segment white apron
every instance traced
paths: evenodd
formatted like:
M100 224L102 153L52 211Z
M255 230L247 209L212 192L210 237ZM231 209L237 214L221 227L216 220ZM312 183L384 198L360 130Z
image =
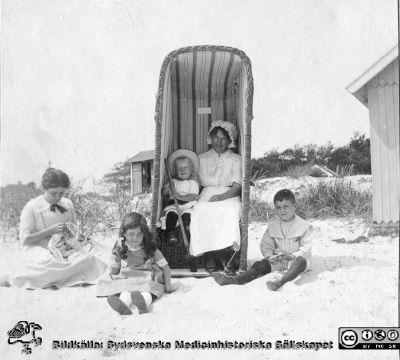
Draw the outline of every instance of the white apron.
M190 229L191 233L190 250L191 255L195 256L199 256L206 252L217 250L232 246L233 242L240 244L240 232L239 223L241 211L241 204L239 196L222 201L216 202L208 202L209 198L214 195L223 193L227 191L230 187L218 186L207 186L201 193L198 201L192 211Z

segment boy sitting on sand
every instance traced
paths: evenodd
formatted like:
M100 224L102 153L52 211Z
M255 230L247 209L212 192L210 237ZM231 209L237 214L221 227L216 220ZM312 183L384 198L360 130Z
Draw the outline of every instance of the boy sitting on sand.
M280 280L272 281L267 281L267 287L271 290L276 291L287 282L295 279L298 275L306 270L310 266L311 246L311 240L312 226L307 222L295 214L295 196L289 189L282 189L276 193L273 199L277 218L270 223L262 239L260 246L264 259L253 264L251 268L246 271L235 276L230 276L220 273L212 273L214 279L218 284L223 285L233 284L242 285L267 274L273 271L286 271Z

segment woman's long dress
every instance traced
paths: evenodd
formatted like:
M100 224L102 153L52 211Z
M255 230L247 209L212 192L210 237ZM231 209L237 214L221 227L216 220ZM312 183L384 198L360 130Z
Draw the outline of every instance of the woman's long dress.
M26 252L29 252L23 257L31 259L31 262L26 264L23 270L10 278L11 286L22 288L36 289L54 286L59 288L67 286L71 286L85 283L94 284L99 277L103 274L107 267L106 263L97 257L91 254L73 257L72 261L63 263L56 260L50 253L47 247L51 236L49 236L32 245L23 247ZM56 223L72 222L76 224L76 215L72 202L68 199L62 198L58 204L64 207L68 211L61 213L57 208L54 212L50 210L50 202L49 204L42 194L27 203L21 213L20 230L20 240L23 241L27 235L35 233L44 229Z
M235 242L240 245L240 231L239 224L241 209L241 205L240 196L217 202L208 202L211 196L225 192L235 183L242 184L242 164L241 157L229 150L219 154L212 149L199 156L200 160L200 167L199 171L200 183L204 187L200 195L197 203L192 210L190 230L191 234L190 251L193 256L199 256L206 252L222 249L230 246Z

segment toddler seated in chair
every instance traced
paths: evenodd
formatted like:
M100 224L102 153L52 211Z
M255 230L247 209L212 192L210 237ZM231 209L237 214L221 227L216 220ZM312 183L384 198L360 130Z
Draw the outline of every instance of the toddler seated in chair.
M164 187L162 193L165 207L164 207L166 238L170 244L176 244L178 241L175 232L178 220L178 216L174 199L178 202L184 228L188 241L190 241L190 234L189 230L191 211L197 201L199 192L199 186L197 180L197 173L199 166L199 158L194 152L184 149L179 149L172 153L168 158L168 166L171 172L172 189L168 181Z

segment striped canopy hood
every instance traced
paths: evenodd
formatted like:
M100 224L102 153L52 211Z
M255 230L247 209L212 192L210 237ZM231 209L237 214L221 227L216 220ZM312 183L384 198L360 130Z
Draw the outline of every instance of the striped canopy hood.
M199 154L208 150L207 137L211 122L219 120L232 122L238 129L242 127L243 119L252 118L252 107L253 81L250 61L244 52L233 48L218 46L196 46L177 50L169 54L164 61L161 71L156 114L161 115L156 120L171 122L171 128L173 135L170 151L180 148L187 148ZM247 101L250 96L252 101Z

